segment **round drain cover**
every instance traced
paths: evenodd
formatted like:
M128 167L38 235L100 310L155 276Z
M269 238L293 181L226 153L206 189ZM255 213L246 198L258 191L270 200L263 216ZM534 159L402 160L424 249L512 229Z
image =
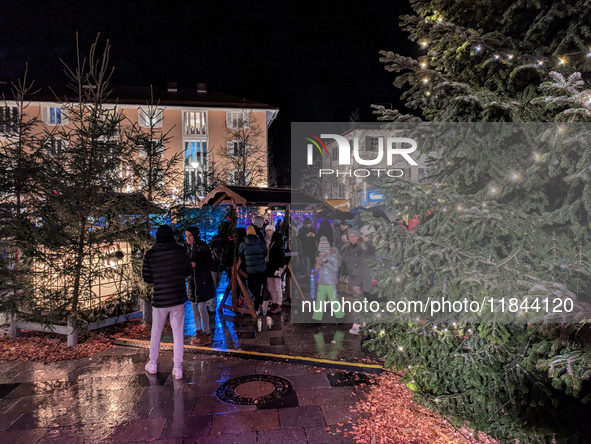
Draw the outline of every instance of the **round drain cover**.
M259 405L268 403L282 398L289 394L292 390L292 384L287 380L283 378L271 375L250 375L233 379L226 382L218 389L217 394L218 398L226 402L239 405Z
M268 382L260 381L253 381L251 382L247 382L239 385L233 390L236 394L242 397L251 398L258 398L269 395L275 391L275 385Z

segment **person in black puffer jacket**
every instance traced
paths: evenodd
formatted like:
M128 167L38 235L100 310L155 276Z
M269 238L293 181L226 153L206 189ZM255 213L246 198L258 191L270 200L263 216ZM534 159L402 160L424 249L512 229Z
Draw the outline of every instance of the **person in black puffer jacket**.
M161 225L156 232L156 244L144 255L143 266L143 280L154 285L154 290L151 303L153 307L149 362L144 366L147 372L153 374L157 372L157 363L162 332L167 317L170 316L170 322L173 333L174 345L173 362L174 360L173 376L177 379L182 378L182 372L184 331L185 305L187 298L185 279L191 272L191 263L186 257L184 249L175 242L172 228L167 225Z
M258 311L262 303L262 289L266 275L266 266L265 257L267 253L266 243L257 236L255 228L252 225L247 228L247 235L244 241L240 245L238 252L238 257L242 258L246 265L247 278L248 282L248 287L253 296L255 309Z
M187 245L187 257L190 259L192 267L192 273L189 277L188 282L188 297L192 304L194 321L196 330L196 337L191 341L192 345L197 345L201 346L210 344L211 340L210 336L209 315L207 309L207 304L209 300L215 298L215 286L211 271L214 267L214 261L209 246L200 239L200 230L196 227L188 227L185 231L185 237Z

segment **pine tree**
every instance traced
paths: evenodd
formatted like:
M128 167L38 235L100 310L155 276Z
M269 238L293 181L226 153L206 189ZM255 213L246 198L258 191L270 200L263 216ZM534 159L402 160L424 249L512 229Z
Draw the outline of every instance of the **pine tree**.
M375 240L380 243L381 255L393 257L396 268L375 267L380 296L390 299L426 300L429 296L472 299L550 295L575 301L577 316L562 324L555 318L548 323L504 323L507 319L467 316L435 324L418 320L379 325L370 346L384 355L387 363L407 370L405 376L420 401L441 412L456 425L467 424L507 442L535 443L580 442L582 426L572 419L586 410L583 403L591 398L589 387L591 352L587 341L589 306L584 299L589 293L590 264L589 187L591 164L586 143L588 132L585 126L567 125L529 126L499 127L497 132L475 122L589 122L588 93L584 88L591 64L588 44L591 6L583 2L492 2L411 1L416 15L402 17L402 24L419 47L419 58L405 57L389 52L381 52L387 69L398 74L395 85L407 88L404 97L409 107L419 110L426 120L443 124L430 127L448 141L442 155L431 159L431 185L417 185L400 181L384 184L390 208L407 208L409 213L422 215L422 222L412 233L382 223ZM416 116L376 107L383 121L419 122ZM426 155L433 147L427 142L421 147ZM520 129L520 143L509 143ZM473 122L463 126L444 124L450 122ZM531 151L533 140L540 150Z
M12 86L12 97L3 97L5 105L0 108L0 136L3 140L0 144L0 238L2 242L0 260L0 292L3 296L0 300L0 312L13 312L17 310L17 302L23 291L27 290L27 278L30 273L30 261L22 254L30 240L28 227L31 216L31 204L36 192L36 176L39 170L35 155L39 134L37 126L39 122L37 117L28 114L29 101L34 94L33 83L27 80L27 68L22 79ZM8 105L9 100L16 105Z
M168 157L169 143L171 139L170 130L166 132L161 129L164 118L163 109L152 97L146 104L138 109L139 120L143 123L135 122L125 128L124 132L125 140L134 148L133 160L125 173L129 180L129 190L143 195L145 204L142 221L136 220L136 226L147 236L146 241L150 243L154 240L149 234L159 222L154 219L158 211L167 210L171 202L179 201L182 194L182 180L178 165L182 162L181 152Z
M123 117L111 106L105 105L109 92L109 80L112 72L108 65L110 47L108 41L101 56L97 56L98 38L90 49L89 59L84 59L78 54L78 63L73 69L66 66L66 73L70 79L71 97L55 97L61 103L62 123L46 129L35 152L39 168L35 180L35 198L29 202L28 213L30 217L17 234L22 238L29 236L24 253L33 263L32 283L34 291L23 294L19 301L20 316L48 323L62 322L67 319L70 325L82 324L105 317L111 311L135 301L136 289L128 285L130 269L118 262L128 263L130 258L114 247L120 241L134 242L136 234L132 216L138 211L134 199L124 192L131 183L125 172L133 162L134 146L124 139L121 127ZM113 282L114 292L107 302L96 293L98 280Z

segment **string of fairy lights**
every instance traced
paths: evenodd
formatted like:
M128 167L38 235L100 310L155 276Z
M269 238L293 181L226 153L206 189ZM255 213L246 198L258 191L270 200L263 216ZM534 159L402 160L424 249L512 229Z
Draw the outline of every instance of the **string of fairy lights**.
M549 66L563 67L578 56L591 57L591 47L587 52L583 51L567 54L553 56L544 58L518 55L515 51L494 49L483 43L472 46L471 56L483 56L489 49L489 62L500 62L504 59L504 63L523 61L531 58L532 63L540 67ZM434 334L460 334L466 339L474 334L472 329L465 325L459 326L454 322L450 327L434 324L431 329ZM520 172L515 171L509 173L506 184L489 185L488 192L490 196L499 196L503 187L520 181L523 176ZM428 67L427 55L419 58L419 66L418 75L423 86L428 88L433 80L427 75ZM432 16L424 19L442 23L445 19L438 11L434 11ZM459 434L471 442L474 434L470 432L468 437L452 424L448 424L454 429L454 436ZM406 365L411 377L410 384L416 385L412 365ZM405 351L404 346L392 341L392 347L400 353ZM537 162L542 161L542 155L537 152L532 152L532 161ZM420 47L425 50L429 48L429 41L424 39L419 42ZM379 332L375 332L377 337L383 337L387 334L384 329ZM432 96L432 90L426 89L424 93L427 97ZM459 204L455 209L460 212L465 209ZM402 277L398 276L394 279L398 283L402 282ZM433 399L436 404L440 403L440 396ZM564 132L564 127L558 127L557 132ZM591 105L591 95L585 104ZM443 207L442 211L446 211L447 207ZM443 419L443 423L447 423L447 419ZM446 163L451 166L451 161ZM486 203L481 204L486 208Z
M491 53L489 61L500 61L504 59L511 61L513 60L518 61L525 57L529 58L529 56L521 56L510 50L500 50L490 47L483 43L478 43L472 47L472 55L482 55L489 48ZM533 63L540 67L553 61L555 66L559 67L569 65L569 58L574 58L583 55L587 58L591 57L591 46L584 51L579 51L567 54L557 55L545 58L534 58ZM434 21L441 24L445 19L438 11L434 11L433 15L425 17L425 20ZM428 70L427 57L422 57L420 64L420 71ZM429 40L423 39L418 43L423 50L429 48ZM432 80L428 77L422 77L421 82L427 86ZM423 93L429 98L432 94L431 90L427 90ZM588 101L588 105L591 105L591 95Z

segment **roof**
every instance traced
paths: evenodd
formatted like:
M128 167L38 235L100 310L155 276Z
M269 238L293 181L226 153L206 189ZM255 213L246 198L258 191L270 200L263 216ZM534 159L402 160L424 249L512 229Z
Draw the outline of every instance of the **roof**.
M333 209L330 205L299 190L286 188L265 188L241 186L223 185L219 185L200 201L199 206L212 205L210 206L236 204L246 206L279 206L290 205L295 208L299 207L306 208L313 207L327 209Z
M152 94L155 103L166 106L207 107L260 109L269 110L277 110L277 107L214 91L198 92L197 88L193 89L179 89L175 91L170 91L166 88L137 87L121 86L113 86L109 95L105 102L132 105L144 105L151 101ZM77 100L77 94L67 87L63 85L59 87L41 87L37 93L27 98L32 101L53 102L66 98L73 103ZM0 94L4 94L7 100L12 99L11 84L0 84Z

